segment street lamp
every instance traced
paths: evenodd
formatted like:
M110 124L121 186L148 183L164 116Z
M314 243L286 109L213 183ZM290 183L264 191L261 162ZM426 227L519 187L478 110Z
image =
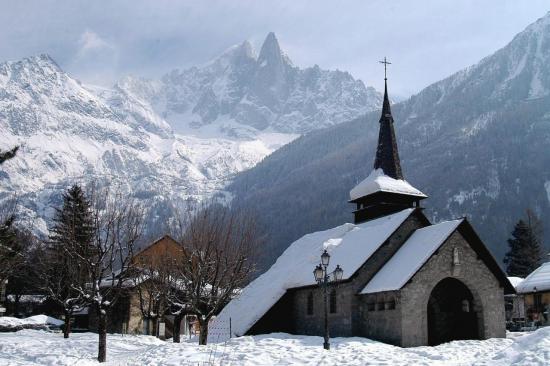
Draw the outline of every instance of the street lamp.
M343 270L338 264L334 271L330 273L326 272L330 261L330 255L325 249L321 256L321 263L316 266L313 272L315 280L320 286L323 290L324 306L324 349L329 350L330 348L329 338L328 315L328 307L327 292L328 286L330 282L334 282L342 280L343 276ZM331 276L334 278L331 280Z

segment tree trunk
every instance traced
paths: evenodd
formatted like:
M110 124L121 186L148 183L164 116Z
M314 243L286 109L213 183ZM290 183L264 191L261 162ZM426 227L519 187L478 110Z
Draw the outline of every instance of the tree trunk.
M207 344L208 332L208 320L200 318L199 316L200 331L199 336L199 345L205 345Z
M106 362L106 350L107 344L106 335L107 331L106 326L106 314L102 314L102 310L98 310L98 333L99 337L98 358L98 362Z
M183 319L183 315L177 315L174 317L173 332L173 342L176 343L180 343L180 338L181 323Z
M64 312L65 321L64 328L64 337L65 339L69 338L71 323L70 324L71 316L71 312L66 310Z

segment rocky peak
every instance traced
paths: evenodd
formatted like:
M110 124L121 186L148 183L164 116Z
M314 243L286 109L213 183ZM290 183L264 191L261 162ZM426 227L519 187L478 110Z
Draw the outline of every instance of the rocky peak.
M268 65L272 67L280 65L283 63L283 55L278 41L274 33L270 32L267 36L262 45L258 59L258 64L262 67L268 66Z

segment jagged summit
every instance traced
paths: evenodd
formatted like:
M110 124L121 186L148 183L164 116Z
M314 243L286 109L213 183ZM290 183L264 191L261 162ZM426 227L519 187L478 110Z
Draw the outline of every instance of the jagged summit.
M271 32L267 35L258 55L248 41L235 45L203 66L173 71L165 75L160 81L149 81L156 87L149 87L133 83L126 85L134 95L139 95L138 90L157 90L156 94L146 93L146 97L155 107L157 112L165 117L175 131L202 128L207 125L216 125L232 134L250 135L250 131L264 131L268 129L286 133L303 133L337 124L354 118L377 107L382 101L382 95L345 72L324 70L316 66L304 69L294 66L281 48L275 34Z
M278 41L276 35L271 31L266 37L262 45L258 58L258 61L261 65L264 61L268 63L271 62L277 63L282 62L283 58L281 49Z

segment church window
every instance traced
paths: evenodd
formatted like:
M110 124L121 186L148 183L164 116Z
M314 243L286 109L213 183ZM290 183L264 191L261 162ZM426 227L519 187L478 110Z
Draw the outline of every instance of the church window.
M329 303L330 313L336 313L337 311L337 302L336 291L334 290L333 289L330 293L330 299L329 297L330 302Z
M313 315L313 293L311 292L309 292L307 298L307 315Z

